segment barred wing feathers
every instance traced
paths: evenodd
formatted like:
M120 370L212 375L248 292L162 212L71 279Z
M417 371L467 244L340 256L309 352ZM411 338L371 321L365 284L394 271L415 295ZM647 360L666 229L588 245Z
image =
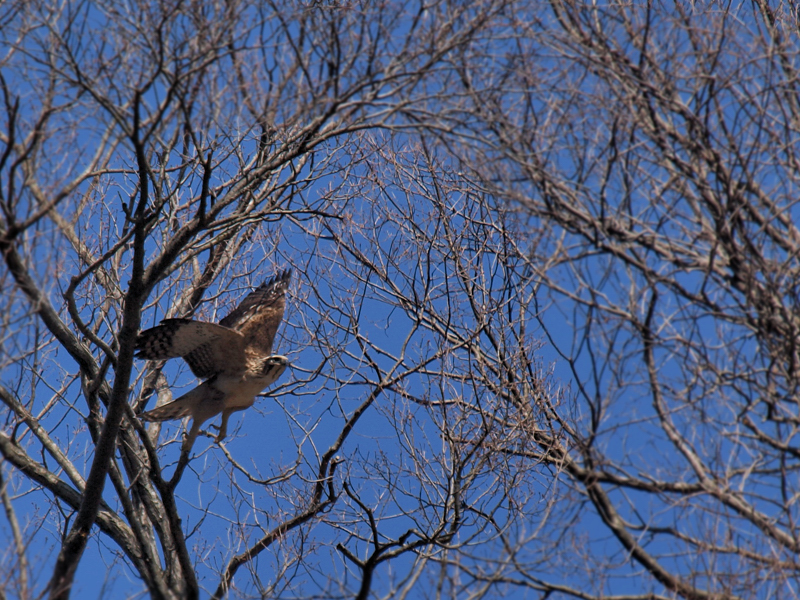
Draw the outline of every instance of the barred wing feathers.
M245 339L242 333L221 325L187 319L164 319L159 326L141 332L137 340L137 357L152 360L163 360L183 356L193 373L200 378L207 378L217 374L234 374L243 372L245 367Z
M238 306L220 321L220 326L226 327L239 332L243 335L247 350L263 357L269 356L272 352L272 348L276 334L285 310L285 296L291 276L291 269L287 269L261 285L255 290L246 296Z

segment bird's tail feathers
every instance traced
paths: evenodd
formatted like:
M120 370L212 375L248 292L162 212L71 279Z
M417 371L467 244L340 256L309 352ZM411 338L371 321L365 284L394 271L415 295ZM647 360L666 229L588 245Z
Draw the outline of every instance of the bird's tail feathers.
M145 421L161 421L184 418L192 415L192 409L196 404L196 399L188 394L176 400L141 414L140 418Z

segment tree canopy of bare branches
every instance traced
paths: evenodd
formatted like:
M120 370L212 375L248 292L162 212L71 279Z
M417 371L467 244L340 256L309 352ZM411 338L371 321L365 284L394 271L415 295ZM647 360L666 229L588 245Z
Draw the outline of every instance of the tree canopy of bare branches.
M684 5L553 2L287 2L148 0L106 3L45 1L0 4L0 407L0 536L0 591L8 597L149 597L562 598L796 598L799 593L798 318L798 8L792 4ZM216 322L250 290L286 266L295 272L276 348L292 365L254 407L233 417L227 440L203 430L189 457L180 457L182 423L144 424L137 415L197 384L184 363L135 360L136 335L166 317L189 317Z

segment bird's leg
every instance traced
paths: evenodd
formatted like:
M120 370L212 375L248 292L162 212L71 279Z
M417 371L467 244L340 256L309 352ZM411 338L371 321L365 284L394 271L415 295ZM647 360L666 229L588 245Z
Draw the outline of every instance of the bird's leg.
M192 426L188 432L185 437L181 448L183 453L184 452L188 453L191 449L199 433L201 424L197 419L193 419Z
M218 434L215 439L217 443L221 442L226 436L227 432L227 425L228 419L230 415L233 411L227 410L223 410L221 423L218 429L219 430Z

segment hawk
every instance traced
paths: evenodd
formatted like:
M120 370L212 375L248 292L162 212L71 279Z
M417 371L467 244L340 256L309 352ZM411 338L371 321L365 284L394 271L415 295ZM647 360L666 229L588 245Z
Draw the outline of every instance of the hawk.
M195 376L206 381L176 400L139 415L144 421L162 421L192 416L192 425L183 445L184 451L191 449L202 423L222 412L222 419L216 441L221 441L226 436L228 419L231 413L248 408L254 404L256 395L277 380L287 367L287 357L272 354L273 341L285 310L285 297L292 271L286 269L261 285L245 297L240 304L217 324L182 318L164 319L159 326L140 332L136 343L137 357L149 360L163 360L182 356Z

